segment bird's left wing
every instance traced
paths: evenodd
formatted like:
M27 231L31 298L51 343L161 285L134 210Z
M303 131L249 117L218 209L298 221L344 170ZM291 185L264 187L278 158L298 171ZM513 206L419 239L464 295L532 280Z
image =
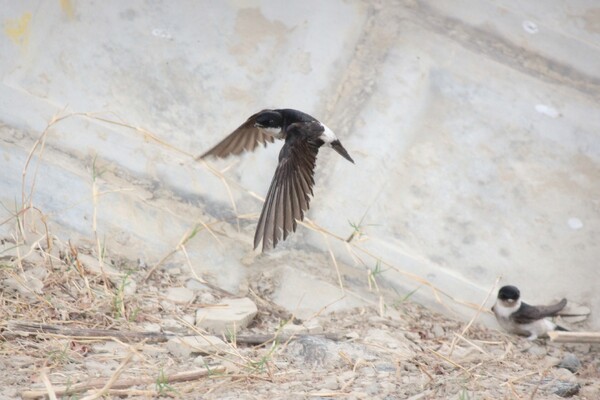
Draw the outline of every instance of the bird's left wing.
M262 239L262 250L274 248L280 240L285 240L290 233L296 231L297 221L302 221L305 213L309 208L310 197L313 193L312 188L314 184L314 170L319 147L324 143L318 138L325 128L318 122L301 122L290 125L287 131L286 141L279 155L279 162L265 200L256 231L254 241L254 248L257 248Z
M256 120L256 116L261 113L259 112L248 118L246 122L245 122L215 146L197 158L198 159L204 158L208 156L214 156L219 158L223 158L232 155L238 155L245 151L253 151L260 143L266 146L267 142L274 143L274 138L273 137L264 133L255 126Z
M553 316L565 307L567 303L567 299L562 299L560 302L552 305L544 306L532 306L525 303L522 303L518 311L517 311L510 316L515 322L523 324L532 322L546 317Z

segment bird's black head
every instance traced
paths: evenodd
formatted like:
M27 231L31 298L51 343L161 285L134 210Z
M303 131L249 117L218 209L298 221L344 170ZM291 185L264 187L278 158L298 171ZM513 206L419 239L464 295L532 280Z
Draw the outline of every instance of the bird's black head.
M268 129L277 129L282 128L283 124L283 116L279 112L271 110L263 110L256 115L255 120L255 126L259 128Z
M501 300L509 300L516 301L518 300L520 296L520 292L518 288L514 286L509 285L505 286L504 286L499 290L498 295L498 299Z

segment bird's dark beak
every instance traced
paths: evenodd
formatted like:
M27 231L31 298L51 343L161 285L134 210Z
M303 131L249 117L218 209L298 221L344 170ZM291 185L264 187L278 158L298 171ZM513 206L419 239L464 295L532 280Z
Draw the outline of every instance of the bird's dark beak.
M339 140L334 140L336 141L331 142L331 147L342 156L349 161L353 163L354 163L354 161L350 156Z

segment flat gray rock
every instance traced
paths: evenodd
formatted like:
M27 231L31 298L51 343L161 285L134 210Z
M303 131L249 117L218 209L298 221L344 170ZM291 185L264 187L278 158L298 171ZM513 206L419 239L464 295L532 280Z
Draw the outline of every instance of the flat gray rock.
M257 314L257 308L255 303L247 298L240 298L238 299L226 299L212 307L204 307L196 310L196 325L218 335L236 333L247 326Z
M193 355L202 354L214 354L223 352L227 350L229 346L222 340L215 336L207 335L197 335L195 336L187 336L172 338L167 343L167 348L172 355L181 358L189 358Z

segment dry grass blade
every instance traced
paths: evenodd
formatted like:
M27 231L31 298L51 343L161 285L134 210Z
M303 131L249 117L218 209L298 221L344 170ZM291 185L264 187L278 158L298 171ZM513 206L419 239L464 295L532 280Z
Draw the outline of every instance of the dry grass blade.
M222 374L227 370L222 366L216 366L214 367L172 374L164 377L164 383L170 383L183 382L196 380L208 376L218 374ZM103 388L107 383L107 379L93 379L88 382L75 384L68 386L55 387L55 393L59 396L73 395L79 393L83 393L91 390ZM117 380L111 384L110 388L107 393L111 390L126 389L133 386L148 385L156 383L156 378L131 378L129 379ZM47 395L46 390L26 390L20 393L23 399L35 399ZM157 392L152 392L154 396Z
M115 383L133 357L135 353L132 351L130 351L110 378L105 384L99 391L88 396L82 398L82 400L94 400L105 395L108 391Z
M54 389L48 377L46 368L43 368L41 372L41 378L44 385L46 389L47 394L50 400L57 400L57 397Z
M476 319L477 319L492 293L497 286L501 278L502 277L498 276L494 284L489 291L487 295L480 305L476 312L468 323L461 332L460 337L464 337L466 332L468 331ZM452 355L455 346L459 336L456 336L451 343L449 355Z
M26 335L33 334L39 336L53 336L84 339L109 339L113 338L127 342L136 342L142 340L146 340L150 342L165 342L174 335L157 332L127 332L105 329L84 329L68 328L61 326L43 324L27 322L9 321L9 332L4 331L3 336L10 339L22 335Z

